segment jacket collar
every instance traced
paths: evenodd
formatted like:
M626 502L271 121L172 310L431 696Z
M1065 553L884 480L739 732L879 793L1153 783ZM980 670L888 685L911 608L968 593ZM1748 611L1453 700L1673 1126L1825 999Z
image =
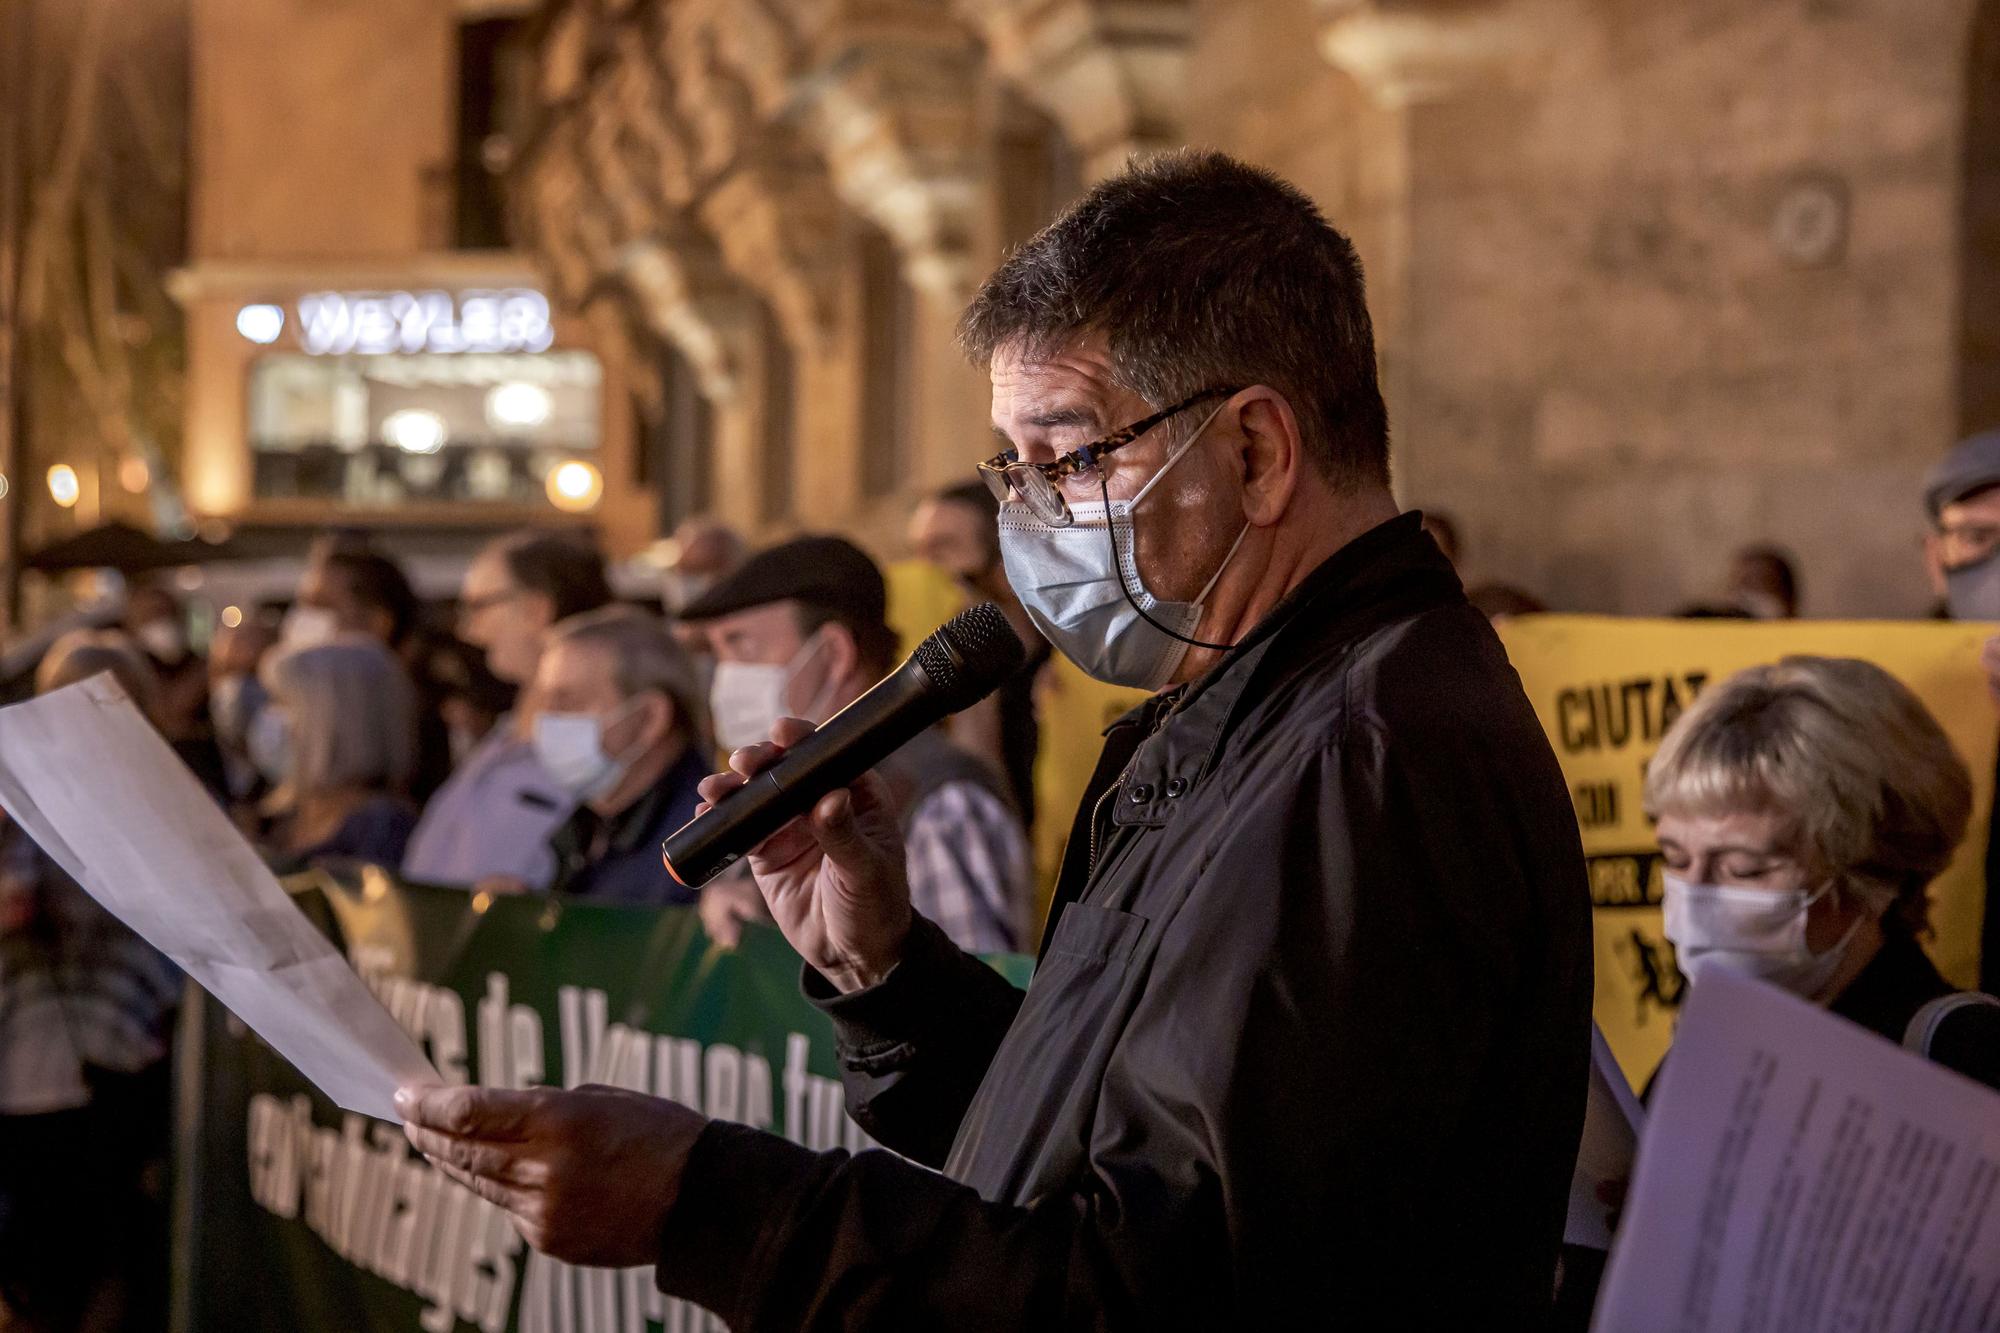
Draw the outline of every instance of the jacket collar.
M606 831L605 857L628 854L659 835L661 826L670 820L687 792L709 771L697 745L689 744L682 755L631 806L607 818L599 815L586 804L579 804L568 821L558 830L557 838L564 840L568 848L586 854L599 827Z
M1358 631L1390 596L1443 600L1462 592L1451 565L1421 528L1421 513L1410 511L1387 520L1342 547L1309 574L1209 671L1197 680L1149 699L1113 723L1113 727L1142 726L1151 733L1138 747L1116 798L1112 818L1118 825L1159 825L1210 774L1217 754L1247 690L1261 675L1267 659L1291 660L1304 645L1335 640Z

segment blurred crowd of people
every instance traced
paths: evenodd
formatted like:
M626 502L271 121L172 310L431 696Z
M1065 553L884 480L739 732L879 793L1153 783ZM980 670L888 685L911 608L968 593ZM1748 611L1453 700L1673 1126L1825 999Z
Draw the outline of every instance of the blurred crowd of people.
M197 651L183 604L165 584L134 585L115 625L65 633L44 653L33 687L44 693L108 671L278 873L374 864L413 882L635 907L697 902L662 869L660 841L695 814L698 781L724 763L728 749L765 739L781 716L823 723L889 671L908 648L890 627L885 576L870 555L838 536L805 537L754 553L726 526L698 521L678 532L656 604L618 601L601 552L577 536L530 530L496 538L469 563L454 606L426 606L395 559L361 541L331 538L314 547L291 604L242 615ZM56 861L0 816L0 1327L55 1330L153 1327L163 1306L169 1045L182 979L171 963L96 905ZM997 952L1030 947L1033 720L1029 671L1000 715L978 719L962 743L938 729L921 737L884 766L908 838L910 879L917 906L968 948ZM737 873L699 895L707 929L728 947L765 911L747 874ZM938 556L972 593L1005 592L991 550L990 505L975 498L964 521L968 554ZM102 1244L107 1217L122 1233Z
M704 521L683 528L654 605L618 601L600 552L575 536L533 530L499 537L471 560L454 606L426 607L395 560L362 542L329 539L313 551L293 601L220 628L198 653L180 602L164 584L132 588L116 626L68 633L46 652L34 684L47 692L107 670L279 872L362 863L391 868L407 881L618 905L698 905L707 933L727 947L767 911L747 872L730 873L696 894L662 872L660 840L695 814L698 781L787 716L821 724L859 696L909 649L890 627L884 572L865 551L838 536L807 536L754 552L727 527ZM1667 864L1666 928L1694 982L1711 966L1747 969L1896 1039L1949 988L1921 952L1925 890L1965 833L1970 779L1921 703L1886 673L1860 663L1797 658L1714 686L1677 724L1650 770L1647 793ZM168 1097L165 1059L181 979L171 964L106 914L12 824L0 824L0 1303L29 1329L121 1328L129 1311L160 1308L160 1233ZM992 493L976 482L934 494L911 516L909 546L974 599L995 601L1031 649L1026 667L991 698L897 753L883 767L903 825L914 907L967 949L997 952L1035 947L1030 839L1039 733L1036 687L1051 650L1005 578ZM1925 558L1945 616L2000 620L2000 433L1970 439L1939 465L1922 499L1933 527ZM1800 612L1800 576L1783 550L1760 544L1736 553L1719 593L1680 614L1783 619ZM2000 1087L1991 1010L1932 1026L1937 1057ZM1527 590L1483 583L1468 595L1494 619L1549 609ZM1424 526L1454 564L1464 551L1450 517L1432 512ZM108 1217L136 1230L125 1244L80 1243ZM1984 662L2000 700L2000 646ZM85 1183L50 1164L91 1163Z

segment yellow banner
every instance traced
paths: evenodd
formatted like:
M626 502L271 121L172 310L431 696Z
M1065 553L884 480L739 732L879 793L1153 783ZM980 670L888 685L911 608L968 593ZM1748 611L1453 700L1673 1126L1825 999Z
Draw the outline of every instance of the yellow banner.
M1984 863L1994 772L1996 712L1979 665L1979 650L1994 626L1943 622L1768 622L1531 616L1509 620L1499 628L1509 655L1560 760L1577 813L1589 870L1595 925L1595 1018L1634 1087L1642 1086L1667 1049L1683 984L1661 924L1661 871L1654 834L1640 804L1644 768L1665 730L1703 688L1743 668L1801 654L1865 659L1896 675L1920 697L1943 727L1973 776L1975 806L1963 846L1933 890L1935 936L1927 943L1938 968L1957 986L1976 985L1985 894Z

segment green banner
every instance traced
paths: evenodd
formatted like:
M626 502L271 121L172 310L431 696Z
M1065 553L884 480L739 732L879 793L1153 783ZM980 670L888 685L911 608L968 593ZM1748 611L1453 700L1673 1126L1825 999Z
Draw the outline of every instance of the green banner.
M576 1269L528 1251L503 1213L443 1176L408 1148L399 1128L336 1108L211 999L193 997L181 1027L174 1326L181 1333L233 1330L443 1333L460 1326L496 1333L687 1333L721 1327L698 1309L661 1297L648 1270ZM736 952L711 947L693 911L620 908L401 885L372 872L349 884L318 874L290 884L301 907L325 927L447 1080L508 1087L605 1083L671 1097L713 1115L769 1129L816 1150L870 1145L845 1114L829 1022L798 994L799 961L775 930L752 927ZM995 965L1023 985L1029 960L1007 957Z

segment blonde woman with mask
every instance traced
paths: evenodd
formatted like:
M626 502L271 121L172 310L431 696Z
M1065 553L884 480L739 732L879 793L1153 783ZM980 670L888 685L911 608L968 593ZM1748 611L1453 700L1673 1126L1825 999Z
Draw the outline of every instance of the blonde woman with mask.
M1738 673L1705 691L1669 732L1648 768L1644 800L1658 832L1665 871L1665 929L1691 986L1720 970L1770 982L1991 1085L2000 1088L2000 1005L1985 996L1955 994L1924 952L1930 884L1947 865L1964 835L1972 804L1968 771L1935 720L1910 690L1882 669L1859 660L1797 657Z

